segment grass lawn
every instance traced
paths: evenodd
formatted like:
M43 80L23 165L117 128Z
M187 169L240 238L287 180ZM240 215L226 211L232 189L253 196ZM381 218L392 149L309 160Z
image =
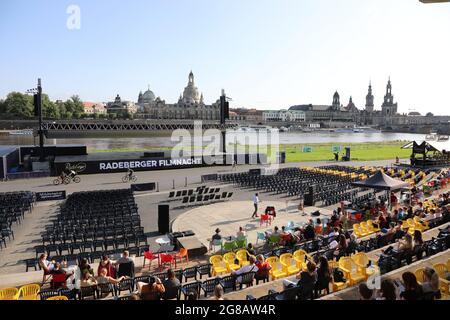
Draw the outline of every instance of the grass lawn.
M411 150L404 150L400 148L406 143L404 142L385 142L381 143L378 142L374 143L335 143L299 145L290 145L282 146L280 150L286 150L286 162L324 161L334 159L334 155L332 149L334 145L341 145L342 149L339 153L341 157L344 152L345 154L345 147L351 147L351 160L367 161L368 160L385 160L394 159L398 156L400 159L405 158L409 158L411 154ZM312 152L303 152L303 147L307 146L312 148Z

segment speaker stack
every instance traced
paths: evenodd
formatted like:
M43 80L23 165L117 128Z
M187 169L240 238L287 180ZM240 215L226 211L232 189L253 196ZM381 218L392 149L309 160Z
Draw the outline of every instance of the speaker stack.
M158 208L158 231L160 234L164 234L169 233L170 216L169 211L169 205L159 205Z
M315 185L311 186L310 186L307 194L305 194L304 199L304 205L307 206L314 206L315 204L315 196L314 198L315 192Z

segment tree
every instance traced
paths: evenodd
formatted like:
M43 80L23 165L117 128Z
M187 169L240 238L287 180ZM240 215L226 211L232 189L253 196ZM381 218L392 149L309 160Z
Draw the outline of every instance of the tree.
M17 92L12 92L8 94L8 95L4 103L5 105L5 113L13 117L22 119L26 119L34 117L33 96L28 95Z
M80 96L74 95L72 97L64 102L64 106L66 110L67 113L71 113L75 118L79 118L84 112L84 108L83 103L79 97Z
M54 102L50 101L50 100L47 94L43 94L42 97L43 116L44 118L55 119L59 119L60 117L60 112L59 108Z

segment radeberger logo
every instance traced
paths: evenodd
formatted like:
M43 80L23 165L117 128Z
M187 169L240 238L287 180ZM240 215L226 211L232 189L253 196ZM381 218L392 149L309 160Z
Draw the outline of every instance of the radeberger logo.
M70 163L66 163L66 169L71 170L73 170L78 173L81 172L85 171L87 166L86 163L78 163L73 165Z

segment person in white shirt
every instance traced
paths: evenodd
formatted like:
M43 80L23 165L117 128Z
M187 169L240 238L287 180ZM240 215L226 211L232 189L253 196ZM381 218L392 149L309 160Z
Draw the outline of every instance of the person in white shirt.
M237 237L238 239L246 237L246 234L242 227L239 227L239 231L237 233Z
M241 278L240 275L251 272L255 272L255 274L258 270L258 267L255 265L256 259L254 256L250 256L249 259L248 258L250 264L242 267L239 269L233 272L232 271L232 275L238 276L237 280L236 280L239 284L242 280L242 276Z
M259 202L260 202L258 193L256 193L253 198L253 200L254 208L255 208L254 212L252 216L252 218L258 218L258 206Z

